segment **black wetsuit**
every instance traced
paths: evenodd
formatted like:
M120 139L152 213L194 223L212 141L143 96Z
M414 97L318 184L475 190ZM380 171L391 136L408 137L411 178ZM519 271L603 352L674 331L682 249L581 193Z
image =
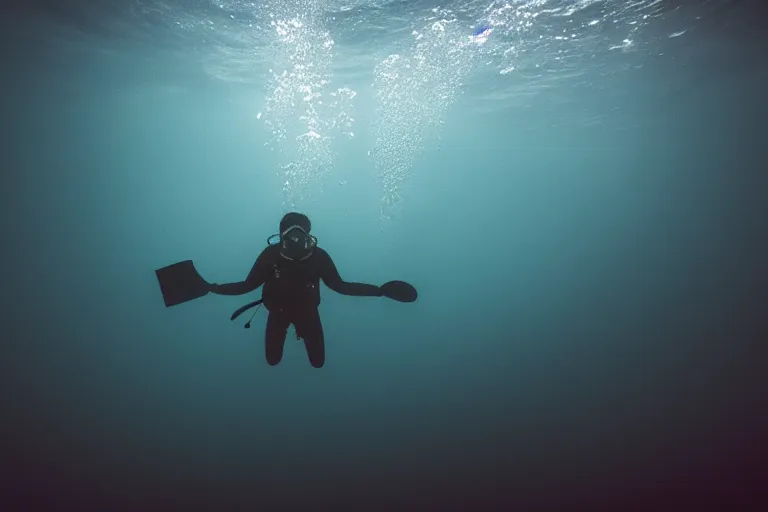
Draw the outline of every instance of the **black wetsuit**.
M269 312L266 329L265 342L266 359L271 366L281 361L288 327L293 323L298 337L303 339L311 365L318 368L323 366L325 359L324 336L318 309L320 302L319 279L323 281L329 288L341 294L355 296L382 296L379 286L343 281L328 253L318 247L310 258L302 261L292 261L281 256L279 246L269 246L261 253L244 281L220 285L216 293L224 295L239 295L251 292L263 284L262 300L265 307Z

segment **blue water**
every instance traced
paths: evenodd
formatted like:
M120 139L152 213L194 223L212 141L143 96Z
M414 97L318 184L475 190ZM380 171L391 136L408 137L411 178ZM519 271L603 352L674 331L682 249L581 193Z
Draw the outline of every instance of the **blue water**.
M2 510L540 510L678 510L701 502L749 511L764 464L764 357L768 229L765 128L768 63L759 12L747 1L570 0L472 1L294 0L248 1L128 0L109 2L6 3L1 14L3 175L0 179L3 319L0 367ZM218 283L242 280L286 211L308 213L315 234L347 280L379 284L396 278L412 282L421 295L415 304L321 293L328 362L315 370L290 329L282 363L271 368L264 359L265 311L258 312L249 331L228 315L254 297L211 296L165 309L153 269L191 258L205 279ZM482 41L471 37L484 27L492 29Z

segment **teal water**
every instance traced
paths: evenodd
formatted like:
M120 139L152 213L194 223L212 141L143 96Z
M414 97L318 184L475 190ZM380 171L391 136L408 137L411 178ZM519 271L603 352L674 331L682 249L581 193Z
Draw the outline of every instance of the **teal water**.
M358 1L202 2L134 0L99 4L41 3L3 8L3 70L2 277L3 317L1 367L3 510L408 510L669 509L703 502L748 511L758 490L765 416L760 345L766 337L766 151L764 141L768 69L758 17L747 2L710 1L693 4L652 1L366 2ZM414 283L421 296L412 304L322 292L327 363L315 370L290 329L282 363L269 368L262 353L266 312L258 312L249 331L228 315L255 297L208 297L165 309L153 269L189 258L212 283L243 280L285 211L309 214L315 234L347 280L381 284L394 278ZM494 29L483 45L469 38L480 25Z

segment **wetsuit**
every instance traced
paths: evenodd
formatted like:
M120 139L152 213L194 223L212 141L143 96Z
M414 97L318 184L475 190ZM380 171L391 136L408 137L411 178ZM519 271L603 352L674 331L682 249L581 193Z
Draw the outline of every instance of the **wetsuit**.
M266 329L265 340L266 359L271 366L281 361L288 327L293 323L298 337L303 339L310 362L316 368L322 367L325 360L324 335L318 309L320 302L319 279L323 281L329 288L341 294L353 296L383 296L379 286L343 281L333 261L326 251L317 247L311 257L302 261L292 261L281 256L279 246L269 246L261 253L244 281L219 285L215 293L226 295L239 295L251 292L263 284L264 288L262 294L263 304L269 312Z

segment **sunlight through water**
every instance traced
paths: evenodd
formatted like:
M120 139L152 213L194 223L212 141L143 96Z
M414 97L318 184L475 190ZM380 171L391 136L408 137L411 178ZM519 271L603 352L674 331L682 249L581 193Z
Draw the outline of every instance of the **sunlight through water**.
M666 5L659 0L614 1L598 0L499 0L447 3L448 7L428 7L419 2L394 10L392 2L348 0L272 0L266 3L233 0L210 3L217 15L170 13L179 29L205 37L206 70L220 80L252 84L264 97L254 112L269 132L268 146L279 154L279 174L284 209L290 209L324 188L337 163L336 155L353 141L356 122L352 114L357 100L374 105L374 116L369 125L357 128L369 133L367 152L372 171L380 186L381 220L397 217L416 158L437 146L446 114L471 83L493 83L486 93L472 91L476 109L518 102L553 86L554 81L579 80L582 86L588 86L586 77L600 61L594 55L611 53L632 54L634 68L652 55L642 30L665 13ZM361 98L348 82L360 83L353 77L333 75L339 60L358 66L357 75L370 77L372 97ZM366 50L348 45L340 49L337 42L353 35L369 43ZM668 36L676 39L686 33L686 27L679 27ZM500 80L509 81L509 87L499 88Z

